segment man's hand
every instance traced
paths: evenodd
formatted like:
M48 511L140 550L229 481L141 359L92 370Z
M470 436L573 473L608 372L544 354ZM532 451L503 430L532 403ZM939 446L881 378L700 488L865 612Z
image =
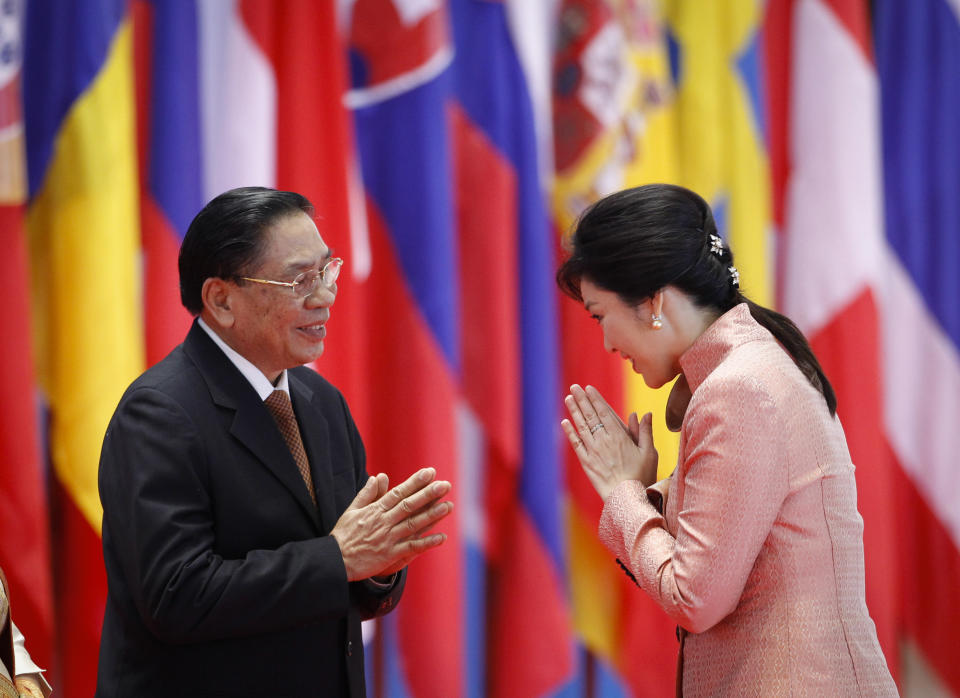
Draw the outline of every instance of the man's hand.
M16 688L22 698L43 698L43 692L37 680L32 676L25 675L16 677L15 682Z
M447 539L445 534L426 535L433 526L453 510L453 503L436 501L450 492L451 486L447 481L433 482L436 472L432 467L420 470L401 484L387 491L388 481L385 475L371 476L333 528L331 534L338 542L346 569L348 581L357 581L376 575L389 575L400 569L416 556L443 543Z

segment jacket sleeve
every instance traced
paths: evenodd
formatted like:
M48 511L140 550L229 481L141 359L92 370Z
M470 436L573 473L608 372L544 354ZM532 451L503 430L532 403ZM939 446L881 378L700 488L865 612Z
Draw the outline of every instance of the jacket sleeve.
M288 542L276 548L251 550L236 560L215 554L214 501L205 482L207 463L200 430L180 404L159 390L141 387L124 397L107 431L101 455L99 485L104 511L104 555L111 583L123 585L147 628L161 640L173 643L196 642L284 630L347 615L351 604L346 573L336 540L328 536Z
M712 385L704 399L691 401L684 462L678 465L677 477L684 481L675 539L667 529L665 519L650 503L643 487L637 482L625 482L616 488L605 504L600 524L600 538L633 571L639 585L680 625L693 633L709 629L736 608L754 563L772 527L788 491L788 478L777 444L780 427L772 401L758 381L741 379Z

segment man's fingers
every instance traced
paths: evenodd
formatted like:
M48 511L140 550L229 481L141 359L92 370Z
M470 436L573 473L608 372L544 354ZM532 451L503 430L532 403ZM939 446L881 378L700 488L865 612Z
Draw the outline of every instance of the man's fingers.
M410 558L420 554L432 548L437 547L447 540L446 534L440 533L430 535L420 538L413 538L400 544L405 547L407 551L404 555L404 557Z
M421 537L412 537L399 543L397 549L400 551L399 556L394 562L382 570L379 574L393 574L409 564L412 560L422 553L439 546L445 542L447 538L446 534L440 533L427 536L421 532Z
M346 510L349 510L361 508L370 504L377 499L378 485L377 487L378 478L370 476L365 484L357 494Z
M447 516L453 511L454 506L452 502L447 501L438 503L421 512L406 519L403 524L399 525L396 529L404 532L408 535L417 535Z
M380 473L376 476L377 480L377 494L376 499L378 500L384 496L389 489L389 478L387 474L383 473Z
M401 504L406 498L424 489L436 476L436 470L431 467L429 468L424 468L415 473L402 483L386 493L379 503L385 513ZM412 508L411 512L416 510Z
M443 520L441 518L426 525L421 528L414 534L409 537L421 538L425 536L439 523Z
M449 493L452 485L447 481L436 481L402 500L397 505L387 512L387 520L394 525L419 513L432 503Z

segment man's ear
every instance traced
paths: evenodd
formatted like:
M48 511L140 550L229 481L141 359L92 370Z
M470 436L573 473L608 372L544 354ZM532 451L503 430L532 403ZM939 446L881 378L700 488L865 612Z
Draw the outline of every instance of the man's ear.
M232 308L232 304L235 299L236 286L220 278L211 277L205 280L202 287L201 296L204 308L212 320L223 328L228 328L234 326L235 318Z

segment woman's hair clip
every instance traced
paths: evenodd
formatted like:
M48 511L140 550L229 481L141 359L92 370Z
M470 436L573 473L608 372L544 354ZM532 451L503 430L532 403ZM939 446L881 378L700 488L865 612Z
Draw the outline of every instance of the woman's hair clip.
M740 276L738 271L735 266L728 267L732 283L734 287L739 288L739 284Z
M710 252L715 254L718 256L722 256L723 244L723 240L718 236L710 233Z

